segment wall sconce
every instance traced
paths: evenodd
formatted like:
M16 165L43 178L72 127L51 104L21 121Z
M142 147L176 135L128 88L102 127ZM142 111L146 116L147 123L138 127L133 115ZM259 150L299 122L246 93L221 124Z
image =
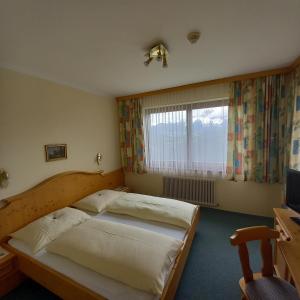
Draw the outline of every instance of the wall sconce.
M0 169L0 187L3 188L7 187L8 183L8 178L9 178L8 174L4 169Z
M99 167L99 172L100 174L104 173L104 169L103 171L100 167L101 162L103 158L103 154L99 153L97 153L96 157L96 161Z

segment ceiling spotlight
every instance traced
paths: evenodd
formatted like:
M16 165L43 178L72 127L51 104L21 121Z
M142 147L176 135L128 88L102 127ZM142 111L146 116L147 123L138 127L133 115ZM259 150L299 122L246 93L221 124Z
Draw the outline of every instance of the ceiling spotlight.
M153 58L154 57L149 57L144 63L145 66L148 66L149 65Z
M163 59L163 68L167 68L168 66L166 57L164 54Z
M153 47L146 53L146 57L148 57L148 59L144 62L145 66L148 66L153 59L154 58L159 62L163 61L163 64L162 64L164 68L168 66L167 61L168 51L166 47L162 44L158 44Z
M194 44L199 40L200 36L200 32L196 31L188 33L187 38L191 44Z

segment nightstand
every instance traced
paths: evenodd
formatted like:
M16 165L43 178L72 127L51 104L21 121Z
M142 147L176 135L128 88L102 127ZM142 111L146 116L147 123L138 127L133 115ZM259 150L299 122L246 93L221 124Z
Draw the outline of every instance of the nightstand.
M130 188L126 186L119 186L114 189L115 191L128 192L126 193L130 192Z
M0 297L3 296L13 289L20 283L24 280L24 275L18 270L17 257L15 254L11 253L5 249L0 246Z

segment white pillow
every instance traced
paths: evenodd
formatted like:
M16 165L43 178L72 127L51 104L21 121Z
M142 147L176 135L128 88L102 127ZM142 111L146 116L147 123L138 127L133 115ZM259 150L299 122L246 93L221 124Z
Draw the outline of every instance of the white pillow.
M73 207L84 210L98 213L104 210L109 202L110 202L118 198L124 194L126 193L112 190L101 190L93 194L89 195L82 199L72 204Z
M16 239L24 241L34 254L43 248L49 243L58 237L62 233L66 231L74 226L79 224L85 221L91 217L89 215L79 210L68 207L60 209L49 214L36 220L17 231L9 235Z

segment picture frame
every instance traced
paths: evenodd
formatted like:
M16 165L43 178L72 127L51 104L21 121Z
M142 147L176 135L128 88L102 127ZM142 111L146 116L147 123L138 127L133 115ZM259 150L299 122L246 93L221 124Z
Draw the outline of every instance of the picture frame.
M45 156L46 162L59 160L66 159L67 159L67 144L48 144L44 146L45 148Z

